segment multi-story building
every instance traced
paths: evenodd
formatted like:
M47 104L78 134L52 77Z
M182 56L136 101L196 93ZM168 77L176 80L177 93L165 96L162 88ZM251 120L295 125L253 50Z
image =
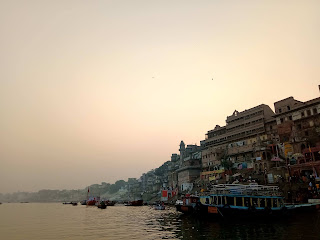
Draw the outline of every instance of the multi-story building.
M178 183L178 178L176 170L179 168L180 162L180 155L174 153L171 157L171 160L168 165L168 187L170 187L172 189L176 188Z
M258 170L261 168L270 168L270 161L272 157L271 149L268 146L275 137L270 130L275 123L273 120L274 113L270 107L264 104L260 105L241 112L234 111L232 115L227 117L226 122L226 126L222 126L217 125L214 129L207 132L205 143L205 148L203 151L203 157L212 154L211 157L208 162L203 158L203 166L206 167L201 176L211 176L217 173L222 173L224 169L221 169L221 156L223 156L223 160L230 160L233 164L233 168L242 169L246 169L248 168ZM211 162L215 169L210 172L210 168ZM203 177L203 179L211 179L207 177ZM269 130L265 128L269 126Z
M275 116L277 124L278 133L282 147L282 153L287 162L289 170L294 174L304 175L315 174L319 174L320 168L320 98L316 98L309 101L303 102L296 100L292 97L290 97L274 103L276 114Z
M178 175L178 184L179 188L183 191L188 190L192 190L195 180L199 178L200 177L201 167L201 152L199 149L198 152L196 147L195 149L193 144L192 149L196 152L190 152L188 156L183 159L183 162L180 168L176 171Z
M181 140L179 150L180 154L172 154L170 162L168 168L169 171L168 176L168 187L174 188L178 188L182 190L186 190L187 186L190 187L194 181L196 179L200 177L201 167L201 146L193 145L189 145L185 146L184 142Z
M221 166L221 160L225 153L225 148L223 147L212 147L210 146L202 150L202 166L201 179L207 181L211 180L209 178L216 174L221 173L224 171Z

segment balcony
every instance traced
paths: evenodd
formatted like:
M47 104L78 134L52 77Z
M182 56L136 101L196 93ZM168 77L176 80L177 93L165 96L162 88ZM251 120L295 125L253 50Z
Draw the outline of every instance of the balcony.
M248 145L239 146L230 148L228 150L228 154L231 155L241 153L249 152L253 151L253 147L252 144L248 144Z

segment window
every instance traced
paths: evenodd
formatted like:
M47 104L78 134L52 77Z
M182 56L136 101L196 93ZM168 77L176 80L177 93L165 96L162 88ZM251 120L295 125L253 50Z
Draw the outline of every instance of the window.
M304 112L301 112L301 117L304 117L305 116Z
M292 120L292 116L289 116L289 120Z
M302 128L301 124L298 124L297 126L299 130Z
M242 198L240 197L236 197L236 205L238 206L242 206Z
M272 130L272 126L268 127L271 129L269 130Z
M282 118L280 118L280 122L283 123L284 121L284 119Z
M290 110L290 106L287 106L287 110Z
M313 110L313 114L317 114L317 109L315 107Z
M305 136L308 136L309 135L307 130L306 132L305 130Z
M307 110L307 115L310 116L311 114L311 110Z
M278 111L280 114L282 112L281 108L279 108Z

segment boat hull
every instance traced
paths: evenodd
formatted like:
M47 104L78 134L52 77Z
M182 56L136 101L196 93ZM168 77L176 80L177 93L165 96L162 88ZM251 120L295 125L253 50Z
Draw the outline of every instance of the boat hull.
M142 206L143 204L143 200L138 200L134 201L130 201L126 204L124 205L127 206Z
M95 206L97 202L96 200L88 200L86 203L87 206Z

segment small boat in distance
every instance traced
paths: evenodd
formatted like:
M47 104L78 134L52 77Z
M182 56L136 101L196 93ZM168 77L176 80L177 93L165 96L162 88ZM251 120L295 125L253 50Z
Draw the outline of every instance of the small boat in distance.
M72 202L63 202L63 204L77 205L77 202L76 202L70 201Z
M116 202L114 201L113 201L108 200L104 201L107 206L114 206Z
M100 201L100 197L91 197L86 201L86 205L89 206L93 206L98 205L98 204Z
M155 205L154 208L156 210L165 210L165 206L164 203L159 203Z
M101 209L106 209L107 208L107 204L103 201L102 201L96 206Z
M135 201L128 201L127 205L126 203L125 206L142 206L143 204L143 200L137 200Z

